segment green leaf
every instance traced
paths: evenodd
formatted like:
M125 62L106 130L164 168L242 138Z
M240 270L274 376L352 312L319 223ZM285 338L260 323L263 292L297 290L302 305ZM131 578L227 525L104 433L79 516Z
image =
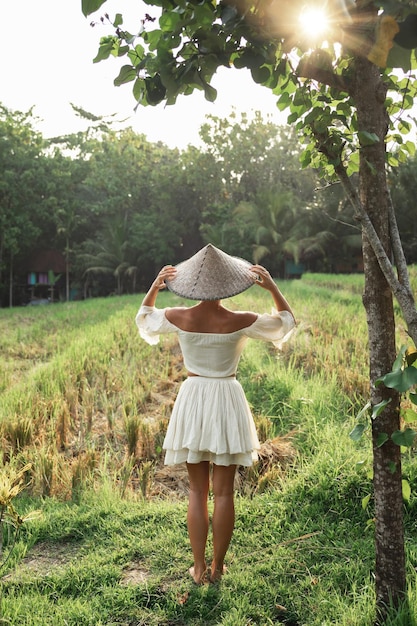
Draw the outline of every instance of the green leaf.
M194 16L199 26L203 28L211 28L213 24L215 18L215 14L211 7L214 6L207 3L201 3L197 4L194 8Z
M116 27L121 26L119 25L123 24L123 19L122 14L118 13L117 13L114 21L113 26Z
M406 353L407 349L405 345L401 346L401 347L392 367L392 371L401 370L403 367L404 358Z
M356 425L353 430L349 433L349 437L354 441L359 441L361 438L364 432L368 427L366 424L360 424Z
M313 107L307 114L304 119L306 125L310 124L319 117L321 116L322 112L318 107Z
M374 133L372 133L365 131L358 131L358 136L359 142L362 147L374 145L380 142L378 135Z
M382 447L382 446L389 438L388 434L381 432L383 433L379 433L377 437L376 445L378 448Z
M82 11L85 17L96 11L104 4L106 0L82 0Z
M139 45L136 45L134 49L129 51L127 55L131 62L134 67L135 65L135 67L143 60L144 56L144 49L142 45L138 44Z
M117 56L120 57L126 55L129 51L130 49L128 45L124 45L126 46L120 46L120 47L117 52Z
M177 25L181 20L181 16L177 13L170 12L166 12L161 15L159 20L159 24L163 32L169 32L174 31Z
M406 141L404 145L404 148L406 151L410 156L414 156L416 152L416 146L414 142L412 141Z
M300 157L300 161L302 168L305 168L309 166L311 162L312 156L311 151L307 149L307 150L304 151ZM288 124L289 122L289 117L288 119Z
M163 35L163 33L161 30L157 29L157 30L150 31L145 33L143 37L147 44L148 44L149 48L150 51L156 50L161 39Z
M413 404L417 405L417 393L410 392L409 395L409 397L410 399Z
M305 92L304 90L300 89L295 92L293 100L293 104L296 106L302 106L306 110L310 110L313 104L309 96ZM322 117L323 113L323 106L320 102L320 109L316 106L316 110L320 110L320 114Z
M283 92L277 101L277 106L280 111L283 111L284 109L289 107L291 103L291 99L288 93L287 92Z
M156 105L164 99L166 94L166 89L162 83L159 75L155 75L154 77L145 78L146 94L147 102L152 105Z
M371 406L372 406L370 401L369 400L359 412L357 416L357 419L361 419L364 416L368 417L370 412Z
M255 67L251 69L251 74L253 79L255 83L259 84L263 84L269 80L270 76L270 72L268 68L265 66L261 66L263 67Z
M410 389L413 385L417 384L417 371L416 367L412 366L408 366L410 367L406 367L403 371L403 375L405 382L406 385L407 383L407 389Z
M216 100L217 96L217 90L214 88L209 84L205 82L204 82L203 86L204 90L205 99L210 102L214 102Z
M411 492L411 488L409 483L406 479L402 479L402 495L404 500L408 502L410 500Z
M399 161L397 157L391 153L388 153L387 157L387 161L390 166L394 168L398 167L399 163Z
M405 120L400 120L398 124L398 131L404 134L408 134L412 129L412 127L411 123Z
M417 432L410 428L406 428L404 431L398 430L393 433L391 437L394 443L399 446L412 447Z
M411 70L411 50L407 50L394 43L393 47L390 49L387 60L387 68L400 68L406 73Z
M237 69L242 69L246 67L246 62L244 56L245 55L242 55L234 57L233 62L233 66Z
M133 88L133 93L134 97L138 103L141 103L146 93L146 90L145 83L144 79L138 77L135 82Z
M410 408L408 409L401 410L401 416L405 423L412 423L417 422L417 412Z
M119 74L114 80L114 85L117 86L130 82L136 79L137 75L135 68L130 65L124 65L120 70Z
M371 494L370 494L366 496L362 499L362 509L365 511L369 503L371 496Z
M102 38L98 52L96 56L93 60L93 63L97 63L108 58L115 48L118 42L116 37L111 36L111 37Z
M391 401L391 399L386 399L377 404L373 406L371 415L372 419L374 419L380 415L380 414L384 409Z
M404 370L399 370L392 372L390 372L383 376L378 379L378 383L379 381L383 382L386 387L395 389L399 392L402 393L410 389L413 385L417 384L417 369L412 366L404 368Z
M235 66L240 69L244 67L251 69L258 68L265 63L265 59L261 55L254 52L250 50L245 50L240 56L236 58L234 62Z
M298 118L299 120L299 113L297 112L292 112L287 118L287 123L290 125L297 121ZM310 160L311 162L311 157Z
M347 172L349 176L359 171L359 151L357 151L350 154L349 157L348 163Z

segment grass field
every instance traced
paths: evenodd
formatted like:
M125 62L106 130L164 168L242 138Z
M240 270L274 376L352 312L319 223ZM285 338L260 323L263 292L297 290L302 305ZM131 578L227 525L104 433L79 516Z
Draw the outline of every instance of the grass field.
M172 405L185 373L174 337L165 337L157 347L148 346L138 335L133 321L142 297L132 296L0 311L0 423L1 449L0 504L15 473L25 466L23 490L12 502L21 516L38 509L41 515L23 523L15 545L10 525L2 523L2 576L0 590L0 623L21 626L239 626L279 624L290 626L371 626L374 612L374 552L370 441L364 436L358 444L349 438L357 413L367 400L367 329L361 298L364 277L307 275L300 280L281 284L298 318L298 329L280 354L266 344L249 342L239 367L239 378L250 402L263 446L261 463L239 475L236 500L237 522L228 557L228 570L220 585L193 586L187 573L191 562L185 518L187 482L184 470L163 468L161 445ZM407 606L393 614L386 626L416 626L417 622L417 497L417 462L414 449L404 455L403 473L413 488L411 498L404 506L408 585ZM227 302L232 308L270 311L271 305L267 292L254 288ZM180 303L174 294L160 293L158 306ZM398 346L407 341L404 325L398 316Z

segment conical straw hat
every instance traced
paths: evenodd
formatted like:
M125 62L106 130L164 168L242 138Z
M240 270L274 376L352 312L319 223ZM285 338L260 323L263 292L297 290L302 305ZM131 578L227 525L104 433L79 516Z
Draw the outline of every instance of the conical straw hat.
M247 289L254 284L256 276L250 269L252 264L240 258L229 255L211 244L208 244L189 259L176 265L177 273L174 279L166 282L168 289L179 296L195 300L218 300L236 295Z

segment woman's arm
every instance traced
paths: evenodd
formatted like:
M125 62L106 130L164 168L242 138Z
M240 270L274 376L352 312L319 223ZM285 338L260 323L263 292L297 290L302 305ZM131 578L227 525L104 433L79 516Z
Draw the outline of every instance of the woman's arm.
M270 292L273 298L275 306L278 311L287 311L295 318L291 308L289 304L279 289L266 268L260 265L255 265L250 268L258 277L256 280L256 284Z
M165 279L174 279L176 272L176 268L170 265L163 267L158 274L156 278L153 282L146 295L142 303L143 306L154 306L156 301L157 296L160 290L166 288Z

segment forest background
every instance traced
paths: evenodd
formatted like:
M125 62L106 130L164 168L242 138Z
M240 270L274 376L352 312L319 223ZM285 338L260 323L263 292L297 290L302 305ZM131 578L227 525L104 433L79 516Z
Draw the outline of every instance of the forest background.
M339 184L325 185L313 169L301 169L302 147L292 127L274 125L257 111L253 117L233 112L227 119L209 116L200 130L202 147L189 146L184 150L170 148L161 142L153 143L131 129L116 130L117 123L75 107L76 112L91 121L88 131L46 140L36 129L32 112L13 111L0 104L0 306L27 304L34 297L46 299L54 285L54 298L63 300L132 293L146 289L160 265L170 262L174 264L188 257L208 241L234 254L265 264L276 277L295 277L306 271L347 273L361 270L361 231L353 216L353 211ZM390 186L407 260L409 264L417 262L417 236L415 222L410 219L417 191L416 157L410 157L390 173ZM35 254L48 249L57 250L65 261L65 272L49 272L48 286L37 284L30 290L28 277Z

